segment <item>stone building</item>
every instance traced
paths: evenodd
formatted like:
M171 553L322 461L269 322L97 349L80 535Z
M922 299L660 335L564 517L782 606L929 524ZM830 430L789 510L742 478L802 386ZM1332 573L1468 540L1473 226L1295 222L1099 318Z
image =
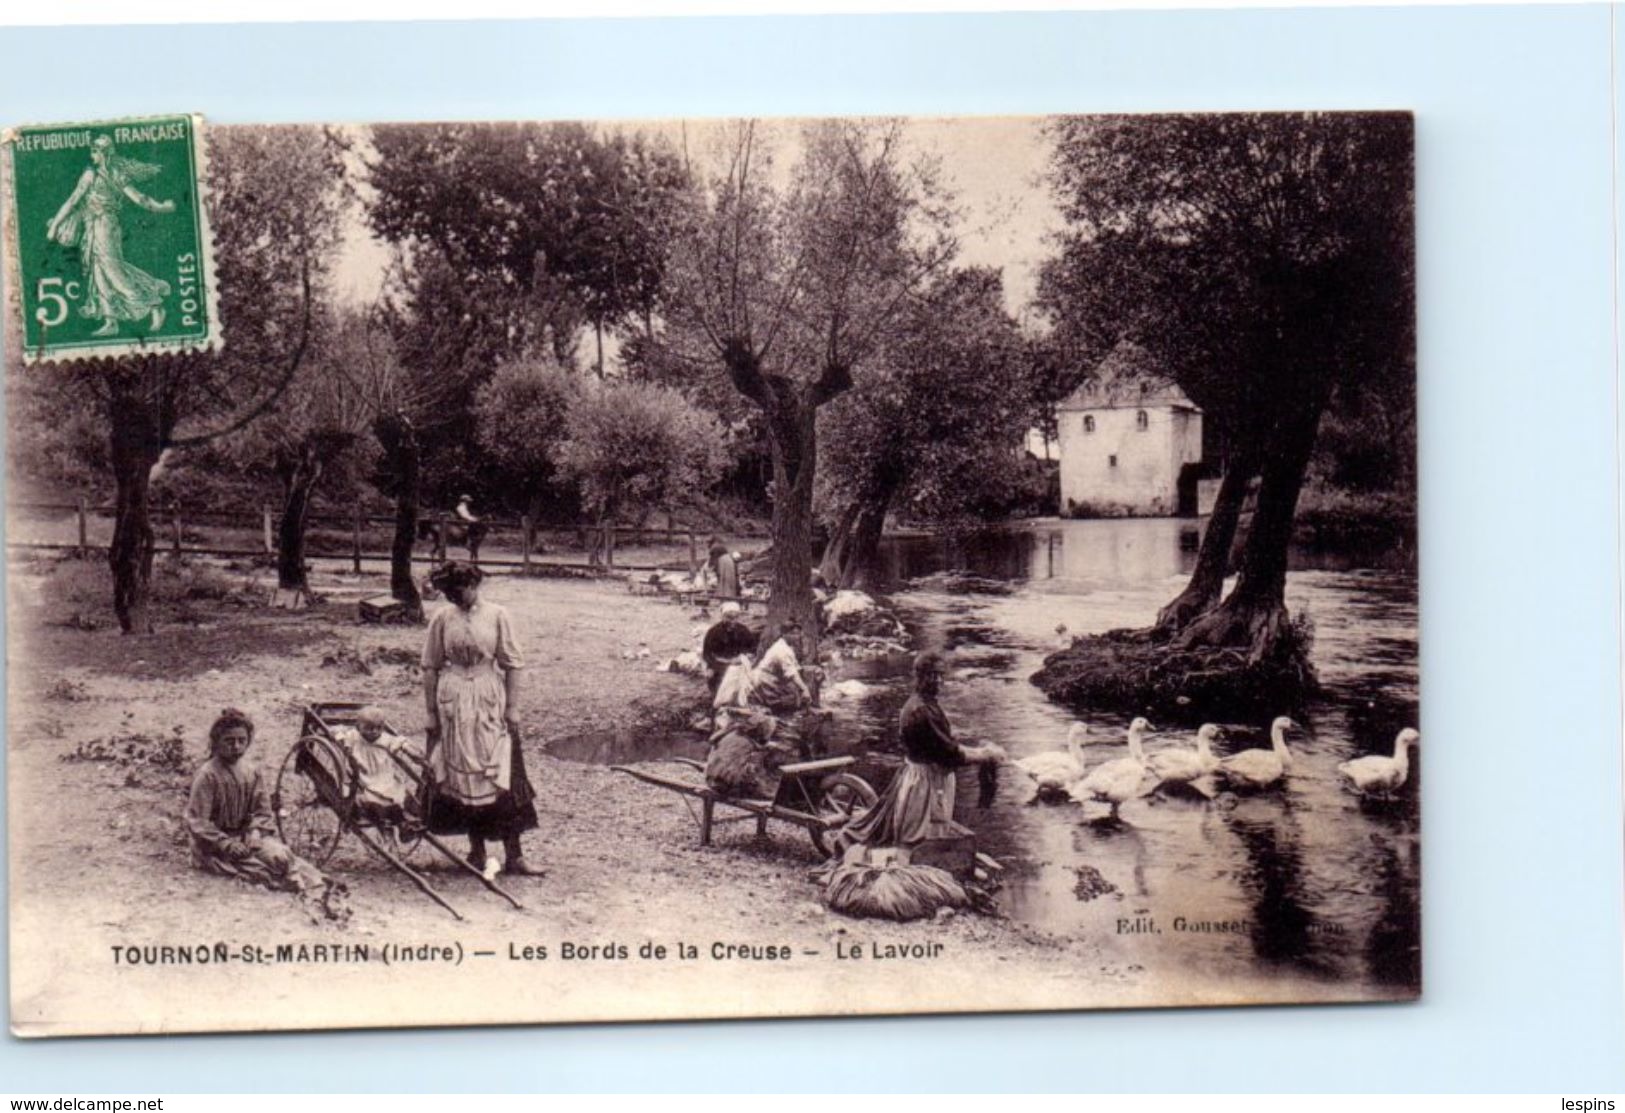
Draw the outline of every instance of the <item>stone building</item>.
M1140 350L1120 344L1089 379L1058 407L1061 514L1071 517L1173 516L1197 514L1197 487L1202 474L1203 446L1202 414L1178 386L1147 371Z

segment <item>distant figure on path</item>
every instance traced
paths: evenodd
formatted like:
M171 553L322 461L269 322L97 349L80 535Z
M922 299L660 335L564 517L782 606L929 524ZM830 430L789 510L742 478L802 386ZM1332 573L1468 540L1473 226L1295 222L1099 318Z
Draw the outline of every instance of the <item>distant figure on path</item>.
M718 538L712 537L709 551L710 560L716 579L714 595L729 599L737 599L741 595L736 560L728 549Z
M444 532L434 520L419 522L419 539L429 541L431 545L431 559L437 562L445 562L449 545L460 544L466 548L471 562L478 564L480 548L489 529L473 511L473 496L463 494L453 512L453 521L446 523Z

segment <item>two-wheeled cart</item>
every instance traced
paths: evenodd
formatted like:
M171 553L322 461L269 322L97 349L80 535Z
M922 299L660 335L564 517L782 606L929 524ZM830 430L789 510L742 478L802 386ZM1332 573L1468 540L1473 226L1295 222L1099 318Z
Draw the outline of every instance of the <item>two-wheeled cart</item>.
M325 702L304 708L299 737L282 762L271 799L280 838L293 852L321 869L329 862L347 832L459 920L464 918L409 861L420 846L427 844L459 868L477 877L483 886L507 900L516 910L523 905L424 826L425 805L430 785L426 759L406 746L385 749L415 789L405 801L380 804L364 792L361 769L347 740L356 726L356 714L367 705L359 702ZM385 723L385 730L396 738L401 737Z

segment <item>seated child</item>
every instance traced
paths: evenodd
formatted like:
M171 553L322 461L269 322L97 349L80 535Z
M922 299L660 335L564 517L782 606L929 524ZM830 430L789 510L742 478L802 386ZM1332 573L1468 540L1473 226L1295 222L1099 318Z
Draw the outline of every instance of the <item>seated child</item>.
M392 754L409 754L405 738L387 730L383 714L376 708L366 707L357 712L355 727L336 730L333 736L351 755L359 775L357 802L386 821L401 822L414 798L416 786Z
M270 888L301 893L325 891L328 882L318 869L291 852L274 834L276 827L259 769L244 768L241 761L252 741L255 725L242 710L225 709L210 728L210 758L195 772L183 821L191 837L193 865L208 872L235 877Z

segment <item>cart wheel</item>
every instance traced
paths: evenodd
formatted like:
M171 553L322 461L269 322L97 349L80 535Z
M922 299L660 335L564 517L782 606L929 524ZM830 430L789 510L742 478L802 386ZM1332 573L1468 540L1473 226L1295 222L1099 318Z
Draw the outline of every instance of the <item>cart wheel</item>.
M344 819L350 808L347 766L343 758L329 742L317 735L306 735L288 752L279 771L272 799L272 807L281 839L292 852L319 868L325 866L335 851L344 829Z
M869 783L860 777L849 773L836 773L823 778L819 784L822 802L819 809L820 818L824 820L824 826L809 830L815 847L827 858L833 853L825 832L842 827L852 819L862 814L879 803L879 795Z

